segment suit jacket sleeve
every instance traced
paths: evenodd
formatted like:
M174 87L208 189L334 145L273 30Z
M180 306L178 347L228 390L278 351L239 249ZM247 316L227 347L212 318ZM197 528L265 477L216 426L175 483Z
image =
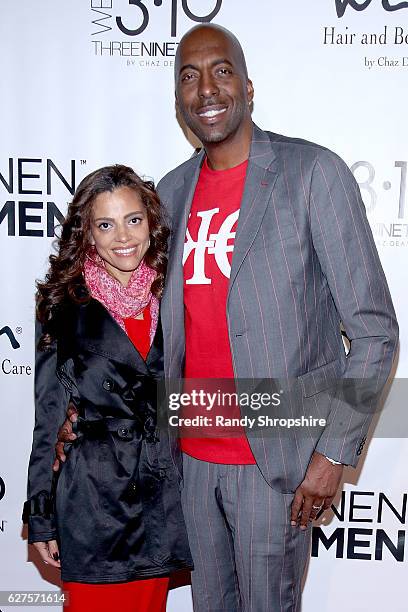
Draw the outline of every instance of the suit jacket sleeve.
M330 398L331 406L326 425L316 447L317 451L345 464L356 466L372 417L378 405L379 397L390 372L398 341L398 327L389 291L368 222L365 209L358 186L352 174L344 162L334 154L324 151L315 162L310 193L310 219L313 244L351 346L346 362L346 367Z
M56 538L56 530L54 517L53 488L54 474L52 467L55 455L54 449L60 424L65 420L67 406L69 401L69 394L56 375L57 355L56 342L46 351L37 350L38 341L41 335L41 326L36 322L35 391L35 422L32 447L28 471L28 500L24 506L23 521L28 523L28 540L30 544L36 541L48 541Z

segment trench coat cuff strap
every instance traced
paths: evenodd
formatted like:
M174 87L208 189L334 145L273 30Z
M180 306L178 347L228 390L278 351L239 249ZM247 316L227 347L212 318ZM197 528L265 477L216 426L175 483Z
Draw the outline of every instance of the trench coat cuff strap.
M57 540L57 534L56 530L52 531L44 532L37 531L39 532L31 532L30 527L29 525L29 529L28 542L30 544L32 544L36 542L46 542L52 540Z
M55 521L53 516L45 520L43 517L33 516L28 517L28 542L31 544L38 541L47 541L57 539L57 531L55 525Z
M36 541L48 541L56 538L56 529L54 511L54 504L51 495L46 491L42 491L38 494L26 501L23 508L22 521L28 524L28 540L30 544Z

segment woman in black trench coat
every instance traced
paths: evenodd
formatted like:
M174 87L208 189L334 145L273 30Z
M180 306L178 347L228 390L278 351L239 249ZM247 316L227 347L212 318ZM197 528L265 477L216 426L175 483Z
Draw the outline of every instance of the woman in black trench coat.
M158 312L166 264L167 231L162 220L162 212L154 188L125 166L109 166L96 171L84 179L78 187L63 224L57 254L50 257L50 267L45 282L38 284L36 333L35 424L28 480L28 498L24 510L24 519L28 524L29 543L37 548L45 562L61 568L63 586L70 596L69 611L115 609L112 601L119 600L121 611L164 611L169 575L174 571L192 566L179 497L181 477L170 448L172 441L166 428L157 428L156 384L163 374L162 336ZM58 429L64 420L71 401L79 413L74 441L59 472L53 474L54 446Z

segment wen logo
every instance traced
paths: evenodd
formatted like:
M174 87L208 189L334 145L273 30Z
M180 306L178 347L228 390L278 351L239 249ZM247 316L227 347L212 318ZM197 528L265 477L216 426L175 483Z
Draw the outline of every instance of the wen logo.
M13 349L17 349L20 348L20 345L16 339L12 331L9 326L4 326L0 331L0 337L2 334L6 334L8 338Z
M366 0L360 3L355 0L335 0L336 11L339 18L343 16L348 5L352 8L357 11L363 11L371 4L372 0ZM390 4L389 0L382 0L382 6L386 11L391 12L406 8L408 8L408 2L406 1L395 4Z

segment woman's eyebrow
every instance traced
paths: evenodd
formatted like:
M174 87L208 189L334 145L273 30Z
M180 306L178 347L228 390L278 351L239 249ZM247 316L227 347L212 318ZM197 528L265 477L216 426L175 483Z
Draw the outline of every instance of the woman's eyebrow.
M142 210L137 210L139 211L134 211L129 213L124 216L125 219L128 219L127 218L137 214L144 214L144 211ZM109 217L101 217L94 219L94 222L102 221L109 221L114 222L114 219Z

